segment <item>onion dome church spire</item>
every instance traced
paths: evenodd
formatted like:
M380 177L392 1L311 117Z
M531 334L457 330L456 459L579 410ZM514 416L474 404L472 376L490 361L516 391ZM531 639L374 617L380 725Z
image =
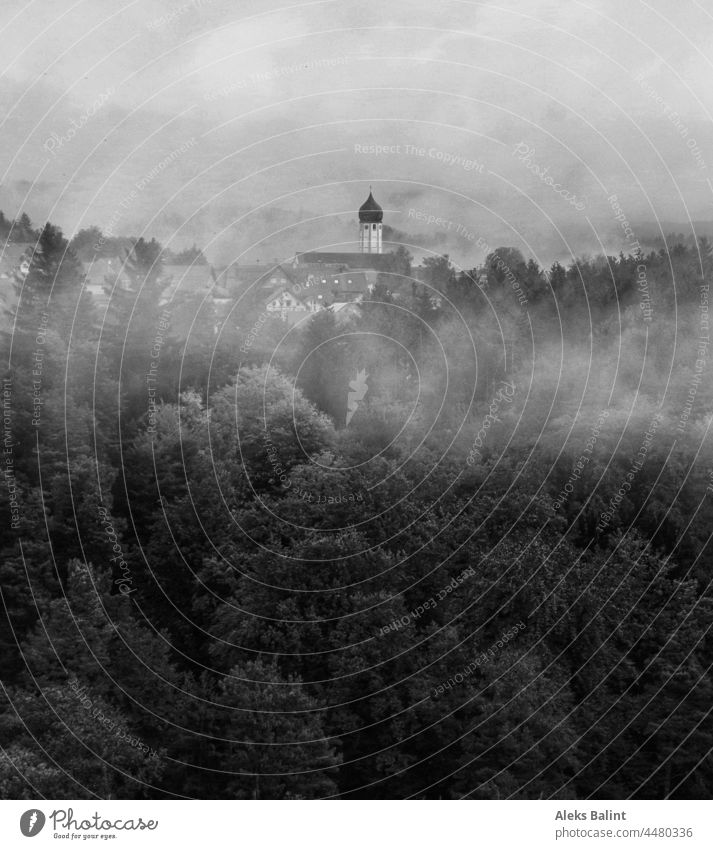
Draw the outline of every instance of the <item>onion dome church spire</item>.
M361 253L382 253L382 228L383 210L374 198L370 187L369 196L359 209L359 241Z

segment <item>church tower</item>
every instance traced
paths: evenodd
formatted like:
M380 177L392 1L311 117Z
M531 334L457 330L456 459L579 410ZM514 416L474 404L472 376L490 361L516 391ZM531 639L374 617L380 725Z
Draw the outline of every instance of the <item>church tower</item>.
M373 197L370 186L370 194L359 210L359 244L361 253L382 254L382 228L383 210Z

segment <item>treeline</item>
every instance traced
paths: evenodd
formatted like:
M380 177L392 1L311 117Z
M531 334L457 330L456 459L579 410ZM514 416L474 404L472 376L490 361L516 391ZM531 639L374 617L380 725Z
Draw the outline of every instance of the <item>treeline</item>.
M99 259L123 259L130 253L137 238L133 237L112 236L103 233L101 229L95 226L79 230L74 236L68 245L80 260L86 263ZM178 251L173 251L167 248L162 248L161 253L162 260L165 264L182 265L206 265L207 261L201 249L194 244L192 247Z
M115 236L103 233L99 227L91 226L80 230L69 240L68 247L74 257L84 263L88 263L98 259L124 259L132 250L133 246L139 239L135 237ZM0 239L5 243L25 243L34 244L47 226L54 230L59 229L48 223L44 228L36 229L28 215L24 213L17 219L8 219L0 210ZM177 251L162 247L161 255L163 263L177 265L207 265L207 260L201 249L194 245L189 248Z
M79 257L51 224L39 235L29 272L16 280L17 297L4 339L4 479L0 488L0 579L4 611L0 628L1 728L0 796L7 798L314 798L337 795L366 798L710 798L712 781L710 553L709 380L699 382L688 416L682 421L696 367L708 269L696 244L642 256L583 260L545 272L510 249L495 251L481 268L457 274L446 257L427 263L426 279L413 279L407 255L348 318L326 309L290 334L276 319L263 322L246 354L239 349L257 317L258 304L221 315L201 299L166 305L161 245L133 239L105 308L82 296ZM179 310L194 311L186 333L176 331ZM347 428L349 392L362 396ZM349 385L365 373L366 395ZM642 264L649 312L642 310Z

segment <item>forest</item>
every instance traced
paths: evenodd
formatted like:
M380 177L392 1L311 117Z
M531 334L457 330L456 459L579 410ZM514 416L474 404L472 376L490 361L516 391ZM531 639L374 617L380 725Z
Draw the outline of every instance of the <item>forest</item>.
M713 526L708 286L713 274L709 242L671 239L645 254L581 257L545 269L513 248L497 248L476 269L460 269L446 255L427 258L418 277L404 248L394 254L394 267L348 316L327 308L292 327L269 315L251 291L222 313L205 293L165 302L167 252L155 239L103 239L101 252L121 259L101 304L81 284L100 231L83 231L70 241L51 223L36 231L28 218L0 221L0 236L35 242L25 271L4 282L3 353L3 479L0 486L0 744L0 798L207 799L524 799L711 798L713 783L711 530ZM197 247L170 261L205 263ZM192 316L186 333L174 330L177 312Z

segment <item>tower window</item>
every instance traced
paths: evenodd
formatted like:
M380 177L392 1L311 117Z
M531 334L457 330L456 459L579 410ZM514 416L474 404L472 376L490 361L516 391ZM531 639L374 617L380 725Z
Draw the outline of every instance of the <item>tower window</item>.
M372 230L376 230L377 229L377 225L375 224L376 223L372 224Z

